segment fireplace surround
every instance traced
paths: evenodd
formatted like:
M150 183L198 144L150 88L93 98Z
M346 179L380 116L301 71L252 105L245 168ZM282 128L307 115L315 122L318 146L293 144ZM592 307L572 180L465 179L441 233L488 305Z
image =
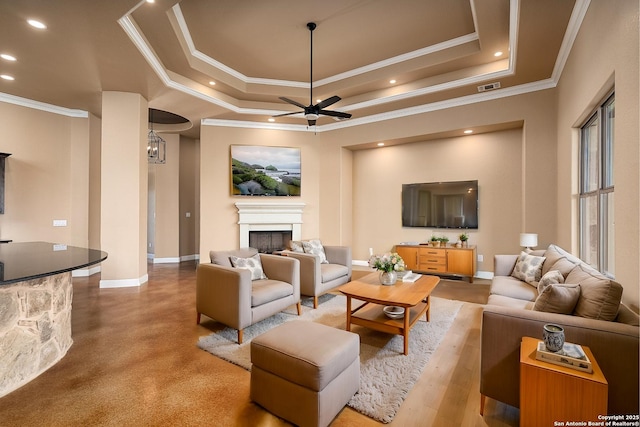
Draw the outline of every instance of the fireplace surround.
M302 214L306 203L300 202L285 202L259 201L257 202L236 202L235 205L238 210L239 220L238 219L239 231L239 248L250 247L249 231L291 231L291 240L301 240L302 222Z

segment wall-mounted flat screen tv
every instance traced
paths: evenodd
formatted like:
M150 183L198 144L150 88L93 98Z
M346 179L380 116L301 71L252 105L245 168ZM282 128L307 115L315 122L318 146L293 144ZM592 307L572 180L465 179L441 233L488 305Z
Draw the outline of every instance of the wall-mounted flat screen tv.
M478 180L469 181L443 182L403 184L402 189L402 227L408 227L448 228L453 229L478 229Z

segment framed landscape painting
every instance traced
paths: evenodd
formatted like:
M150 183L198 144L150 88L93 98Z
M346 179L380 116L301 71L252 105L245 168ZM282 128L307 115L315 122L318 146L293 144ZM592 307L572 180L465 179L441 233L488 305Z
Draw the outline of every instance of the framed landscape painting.
M301 159L300 148L263 146L231 145L231 173L232 195L249 196L300 196L301 184Z

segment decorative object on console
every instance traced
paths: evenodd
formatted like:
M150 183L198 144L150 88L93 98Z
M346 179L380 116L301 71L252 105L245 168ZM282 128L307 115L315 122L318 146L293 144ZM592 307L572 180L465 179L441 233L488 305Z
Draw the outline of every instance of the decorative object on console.
M469 237L467 233L465 232L464 232L459 235L459 241L461 242L461 246L467 247L468 245L468 241Z
M556 352L550 352L546 347L543 341L539 341L536 351L536 359L550 363L589 373L593 373L593 367L591 361L586 354L580 345L565 342L561 350Z
M538 244L538 235L534 233L521 233L520 236L520 246L525 247L524 251L528 253L532 252L532 248L537 246Z
M396 283L397 279L396 271L403 271L405 268L405 263L401 256L397 253L388 252L382 255L373 255L369 260L369 266L380 271L380 282L384 285L392 285Z
M238 145L231 145L231 194L245 196L300 196L301 186L301 165L300 148Z
M545 346L548 351L555 352L562 350L565 340L564 330L561 326L553 324L545 324L543 328L543 339Z

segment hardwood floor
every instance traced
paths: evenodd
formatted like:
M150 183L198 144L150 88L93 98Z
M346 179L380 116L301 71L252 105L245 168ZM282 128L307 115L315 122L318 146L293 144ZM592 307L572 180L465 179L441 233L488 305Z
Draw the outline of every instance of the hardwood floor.
M288 424L249 401L249 372L196 348L197 339L221 327L207 318L198 326L195 320L195 264L188 263L149 265L149 282L139 288L103 289L98 288L99 275L74 279L74 297L72 317L74 344L62 360L30 383L0 399L0 426L153 425L284 426ZM462 308L450 330L430 361L391 425L400 426L517 426L518 410L487 398L484 418L479 415L479 365L481 304L470 302ZM433 292L436 297L477 300L486 290L481 281L453 283L444 282ZM331 426L377 426L381 424L346 407L333 422Z

